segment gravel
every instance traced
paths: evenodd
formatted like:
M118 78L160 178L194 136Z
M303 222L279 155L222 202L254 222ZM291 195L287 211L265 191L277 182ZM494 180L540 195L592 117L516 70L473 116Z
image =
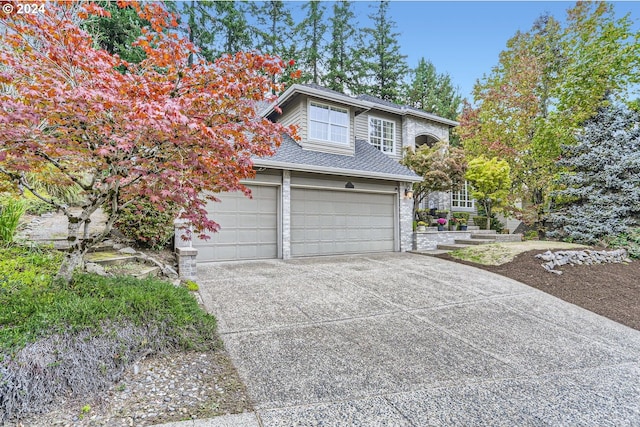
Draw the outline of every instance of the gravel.
M149 358L130 367L121 381L105 391L91 398L77 399L60 399L51 407L49 412L6 424L14 427L87 426L146 426L168 422L211 417L218 415L251 411L252 407L245 390L225 352L204 353L177 353Z

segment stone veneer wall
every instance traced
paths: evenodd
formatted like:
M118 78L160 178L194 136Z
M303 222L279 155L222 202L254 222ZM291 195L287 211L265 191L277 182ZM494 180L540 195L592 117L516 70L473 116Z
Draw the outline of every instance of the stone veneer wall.
M438 244L454 244L456 239L470 239L472 233L469 231L427 231L423 232L413 232L413 250L436 250Z
M400 234L400 251L405 252L413 248L413 199L405 198L403 188L410 188L411 184L405 184L405 186L399 186L401 193L399 196L400 203L399 212L400 222L399 226Z

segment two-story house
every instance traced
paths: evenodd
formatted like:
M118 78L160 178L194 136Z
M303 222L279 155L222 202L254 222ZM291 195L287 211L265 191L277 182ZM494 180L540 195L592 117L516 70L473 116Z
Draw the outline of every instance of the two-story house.
M306 256L411 250L413 218L411 192L412 184L422 179L399 163L403 148L449 139L449 130L458 123L415 109L401 106L368 96L350 96L315 85L295 85L287 89L276 102L283 112L279 115L271 105L262 114L273 121L298 125L301 141L286 138L273 157L254 159L256 178L246 183L254 196L251 200L240 193L223 194L221 203L211 203L208 207L211 217L221 225L221 230L208 240L193 239L192 246L198 250L197 262L229 260L283 258Z

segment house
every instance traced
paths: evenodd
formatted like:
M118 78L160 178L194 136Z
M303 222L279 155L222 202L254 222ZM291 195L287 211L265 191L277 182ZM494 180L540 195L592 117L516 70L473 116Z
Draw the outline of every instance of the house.
M350 96L315 85L295 84L288 88L276 101L283 114L278 114L271 105L262 114L275 121L299 126L300 142L286 138L273 157L253 159L257 177L245 183L251 189L253 198L249 199L241 193L229 193L221 196L222 203L209 203L210 214L221 226L221 230L208 240L193 239L191 246L197 250L197 262L277 258L373 252L411 250L413 243L413 218L411 192L412 183L419 182L421 178L399 163L404 147L449 140L449 130L458 123L409 107L401 106L368 96Z

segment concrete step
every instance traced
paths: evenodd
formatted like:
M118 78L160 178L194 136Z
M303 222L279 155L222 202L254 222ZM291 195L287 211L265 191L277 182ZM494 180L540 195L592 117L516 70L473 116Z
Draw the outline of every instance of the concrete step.
M496 230L484 230L478 229L474 231L473 230L473 234L492 235L493 235L497 234Z
M467 231L478 231L480 230L479 226L475 225L468 225L467 227Z
M470 237L473 239L479 239L492 240L496 242L518 242L522 240L522 234L474 234Z
M407 252L420 255L434 256L437 255L445 254L450 252L450 250L434 249L436 250L426 250L418 251L420 250L410 251Z
M130 274L132 275L132 276L137 278L142 279L150 277L156 277L158 276L160 272L160 268L156 266L152 266L144 267L141 265L140 271L135 273Z
M455 250L470 247L473 245L462 244L454 243L456 244L439 244L437 245L437 249L442 250Z
M495 243L494 239L472 238L470 239L455 239L455 243L457 244L472 245L480 245L484 244Z
M85 254L85 261L91 262L105 266L106 265L120 265L129 262L133 262L137 261L137 257L134 255L129 255L123 254L116 252L103 251L99 252L93 252Z

